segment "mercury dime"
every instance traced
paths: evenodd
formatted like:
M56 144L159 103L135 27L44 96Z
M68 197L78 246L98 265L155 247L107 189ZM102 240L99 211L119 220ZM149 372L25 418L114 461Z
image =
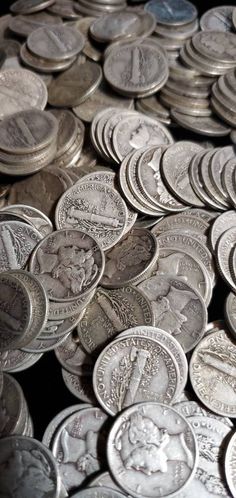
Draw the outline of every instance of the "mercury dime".
M18 0L12 4L10 8L11 11L15 14L29 14L37 12L43 10L51 5L56 1L54 0Z
M229 134L231 130L231 128L223 123L223 122L213 115L207 117L197 116L189 116L174 109L171 109L171 117L182 127L206 136L225 136Z
M203 298L208 307L212 294L212 284L207 271L200 260L185 252L184 248L178 248L164 247L159 249L159 255L158 260L152 272L152 275L171 275L181 279L195 289Z
M200 340L204 334L207 321L207 311L203 300L194 288L185 283L181 279L168 276L157 275L144 280L138 285L151 302L156 326L174 336L186 352L191 351Z
M48 94L46 85L40 77L31 71L24 69L6 69L0 73L0 105L1 109L0 114L1 119L14 113L32 108L35 108L43 110L46 106Z
M20 56L24 64L28 66L39 73L40 78L44 74L49 77L49 81L46 80L47 87L49 87L53 80L52 73L62 71L66 69L72 65L76 60L76 56L58 61L52 61L49 59L44 59L39 57L31 52L28 48L25 42L21 47Z
M187 419L195 416L202 417L207 417L212 418L221 422L226 425L231 429L233 429L234 425L232 421L227 417L220 417L220 416L213 413L209 410L204 407L203 405L196 401L189 400L183 401L182 400L179 402L174 404L173 407Z
M62 367L71 373L77 375L92 375L93 362L90 355L87 354L82 348L80 344L73 338L73 334L70 334L62 344L55 349L56 356Z
M86 403L90 403L91 404L96 405L97 403L92 384L92 379L90 376L78 375L73 374L63 369L62 370L62 376L66 386L73 395L80 400Z
M53 5L48 8L48 11L55 15L55 14L62 17L65 20L71 21L76 20L80 17L78 13L76 12L75 7L75 3L71 0L63 0L63 2L59 1L56 1Z
M65 335L62 337L57 338L57 337L50 340L48 339L44 339L40 337L37 338L29 344L28 343L27 347L23 348L24 351L32 353L42 353L47 352L53 350L65 340L67 336L66 332Z
M218 241L221 236L224 232L230 228L231 228L235 227L236 223L236 212L232 210L228 211L227 211L216 218L212 225L210 233L210 240L212 248L215 251L217 244Z
M236 230L235 226L232 228L227 229L221 236L217 245L216 252L216 256L217 266L220 273L223 278L233 291L235 292L236 288L236 285L233 279L230 266L230 257L231 253L235 246L236 242Z
M202 207L203 204L194 192L188 179L188 170L192 157L203 149L201 146L193 142L181 141L168 148L164 153L162 158L161 167L164 181L166 182L168 187L181 201L191 205Z
M225 305L225 318L230 330L234 337L236 337L236 297L234 293L230 292L226 300Z
M104 287L113 288L122 287L125 285L139 282L153 267L158 257L158 245L154 236L145 228L133 228L119 241L117 245L106 253L106 261L103 278L101 282Z
M228 160L224 167L222 173L222 184L226 192L233 207L236 207L236 195L234 183L233 178L234 172L236 167L236 163L235 159Z
M39 233L44 237L53 231L53 226L51 222L47 216L43 213L37 209L23 204L11 204L1 210L4 214L5 210L9 213L13 213L18 215L22 217L22 221L24 221L34 226Z
M88 404L82 403L80 404L73 405L71 406L66 408L58 413L50 422L45 431L43 435L42 442L46 447L51 448L53 440L54 437L56 433L62 422L66 420L66 418L73 414L74 413L82 409L90 407L90 405Z
M23 222L7 221L9 222L0 222L0 251L1 269L2 271L7 270L24 268L34 248L42 238L41 234L33 227Z
M50 301L49 305L49 309L48 318L51 321L64 320L76 318L76 323L77 321L78 313L81 318L81 314L85 308L91 300L94 294L95 290L93 289L92 291L82 296L72 300L64 301ZM65 323L62 329L64 330Z
M53 109L51 112L58 122L57 146L56 158L60 156L70 149L76 139L78 131L78 123L73 113L65 109L59 110L61 109Z
M176 27L187 24L195 20L197 16L197 11L195 7L192 3L185 0L169 0L164 3L159 0L151 0L145 5L145 10L152 13L155 17L157 22L158 23L169 26L176 26Z
M21 423L21 418L23 407L24 399L23 392L19 383L15 380L13 376L3 373L3 387L0 398L1 406L0 429L0 439L4 436L18 433Z
M225 146L227 147L222 147L217 150L216 151L211 160L209 165L210 169L210 174L214 185L219 194L227 199L227 194L222 183L222 173L225 165L228 161L232 159L236 160L236 150L234 146Z
M42 354L39 354L29 353L19 349L15 349L6 351L0 353L0 367L3 371L8 372L18 372L26 369L28 365L29 362L37 361L41 358Z
M82 17L76 21L77 22L73 25L84 35L85 39L85 44L83 48L83 51L84 55L85 55L91 59L96 62L100 61L102 59L103 51L102 47L101 47L97 44L95 44L89 35L89 30L91 23L97 18L93 17L85 16L87 17Z
M200 20L200 26L202 30L211 31L211 30L216 31L233 31L232 15L234 7L226 5L221 5L223 6L215 7L206 11L202 16Z
M209 58L216 62L220 64L231 64L235 65L236 49L236 42L235 37L233 33L216 31L203 31L198 33L194 36L192 41L195 48L203 57Z
M94 20L90 26L90 34L96 41L104 43L109 43L119 38L130 37L136 35L139 31L141 27L140 17L139 17L138 13L133 12L131 10L118 13L113 13L105 15Z
M103 486L110 488L114 491L119 491L120 493L120 489L114 480L109 472L104 472L99 474L98 475L98 476L94 478L90 482L89 486L94 488L96 486L105 487Z
M51 453L42 443L30 437L20 436L15 436L0 439L0 466L5 469L0 475L0 487L6 496L17 494L19 498L30 498L32 495L32 489L34 489L34 494L38 497L42 496L42 491L50 498L59 498L59 473L56 462ZM12 480L12 473L16 476Z
M154 93L164 85L168 77L168 67L167 60L157 45L156 47L148 45L141 39L141 43L129 44L123 44L119 47L113 48L110 54L106 57L104 65L104 75L109 84L119 93L132 96L148 93Z
M59 201L56 211L56 222L57 228L75 228L84 230L96 239L104 250L109 249L121 238L125 230L128 214L126 206L119 193L109 186L98 182L89 182L85 183L81 182L68 189Z
M172 230L181 230L182 234L184 232L189 233L197 238L200 235L206 235L208 231L209 226L207 222L198 217L189 215L187 213L182 216L182 214L171 215L165 217L156 223L152 229L152 233L157 237L161 233Z
M98 283L101 278L104 267L104 256L100 247L97 243L94 238L82 231L72 229L68 230L60 230L49 235L38 245L32 256L30 263L30 271L38 276L47 292L50 299L57 301L69 301L81 297L93 289Z
M42 11L37 13L25 15L18 15L13 17L10 21L9 26L10 30L17 34L21 36L26 37L33 31L39 27L50 24L62 24L62 19L56 15L54 16L50 14L46 11Z
M101 405L109 414L113 415L132 404L144 401L156 401L171 404L175 397L179 382L179 372L178 365L174 357L167 347L160 343L148 337L136 336L135 334L131 336L119 337L109 344L100 354L96 362L93 373L93 384L95 393L98 400Z
M121 331L137 325L154 325L154 318L150 303L143 293L134 287L129 286L113 290L104 289L100 286L94 295L93 299L87 307L83 317L77 328L78 333L82 346L90 353L99 349L112 339Z
M79 53L83 48L85 40L82 34L77 29L67 25L59 25L41 27L31 33L27 40L27 45L30 51L40 57L54 61L58 61L73 57Z
M189 422L172 408L162 404L150 402L136 404L129 408L118 417L113 425L108 437L108 464L113 477L126 493L136 497L164 497L171 496L184 490L195 474L198 458L198 452L196 438ZM152 458L148 460L145 456L149 453L150 443L153 449ZM180 465L181 469L181 479L175 477ZM138 443L142 437L142 446Z
M236 443L236 436L234 433L231 438L227 447L225 458L225 471L227 483L231 492L233 497L235 498L236 496L236 472L235 465Z
M166 127L156 120L138 113L137 115L127 117L122 119L115 127L113 134L113 142L115 150L119 160L123 159L131 152L146 146L168 145L173 143L173 139Z
M119 338L133 335L142 336L148 337L164 345L173 355L177 362L179 369L179 381L176 393L176 399L180 400L179 399L182 394L185 387L187 381L188 371L188 365L186 357L182 348L179 343L174 337L163 330L156 327L146 326L137 326L124 331L119 334Z
M233 387L235 375L234 358L236 350L236 346L223 329L206 336L195 349L192 356L190 364L190 377L193 388L197 396L204 405L217 414L234 418L236 417L236 396Z

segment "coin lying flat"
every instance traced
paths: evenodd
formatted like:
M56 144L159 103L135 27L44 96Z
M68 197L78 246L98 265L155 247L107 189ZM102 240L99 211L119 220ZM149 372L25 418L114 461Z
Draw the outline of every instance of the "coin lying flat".
M1 118L8 116L16 112L26 110L33 107L42 110L45 108L47 101L47 87L40 77L31 71L24 69L8 69L0 73L0 101L1 109L0 114Z
M202 16L200 20L200 26L202 30L211 31L211 30L216 31L233 31L233 26L232 17L234 6L223 5L206 11Z
M124 11L124 12L109 14L95 20L93 22L90 26L90 34L96 41L105 43L110 42L119 38L129 37L133 35L136 35L140 28L140 19L138 13L130 11Z
M42 11L37 13L25 15L18 15L13 17L10 22L9 26L10 30L17 34L21 36L26 37L33 31L38 28L45 25L56 24L61 24L62 22L61 18L57 16L53 16L46 11Z
M112 486L99 485L96 484L92 485L91 489L87 488L77 492L73 494L72 498L93 498L95 492L97 498L123 498L127 495L124 495L116 486L116 489L112 488L110 487Z
M17 0L16 2L11 5L10 10L15 14L29 14L43 10L51 5L56 1L54 0Z
M236 449L235 435L234 433L232 437L231 437L227 447L225 458L225 468L226 480L233 497L235 498L236 494L236 484L235 469L234 456Z
M76 29L67 25L57 25L39 28L31 33L27 39L27 46L31 52L40 57L54 61L58 61L73 57L83 50L84 42L84 36Z
M11 214L21 217L21 221L23 221L35 227L38 231L43 237L47 235L53 231L53 227L51 222L47 216L40 211L33 207L22 204L18 204L16 205L12 204L1 210L0 215L7 211L8 215Z
M5 271L13 269L20 269L24 268L28 261L30 255L33 250L42 237L38 231L33 227L23 222L7 221L9 222L0 222L0 251L2 264L1 265L1 271Z
M108 464L113 477L127 494L137 497L164 497L184 490L195 474L198 461L198 452L195 434L188 421L174 409L158 403L147 402L137 404L129 408L118 417L113 425L108 438ZM144 458L150 445L159 452L161 451L162 459L154 458L150 460ZM182 473L181 481L174 479L177 464L181 465ZM142 447L138 442L142 437ZM122 469L122 477L120 473L118 469ZM124 455L124 446L127 450ZM174 460L175 464L170 463Z
M197 11L195 7L191 2L184 0L169 0L164 3L159 0L151 0L146 4L145 9L150 12L155 16L157 23L169 26L180 26L192 22L197 16Z
M203 135L212 136L225 136L229 134L231 130L231 128L223 123L223 122L213 115L206 117L189 116L180 112L175 110L171 110L171 115L174 120L182 127L196 132Z

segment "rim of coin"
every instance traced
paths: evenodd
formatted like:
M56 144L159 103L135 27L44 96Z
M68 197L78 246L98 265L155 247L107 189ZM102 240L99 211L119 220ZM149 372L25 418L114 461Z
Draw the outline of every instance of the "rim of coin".
M17 0L17 1L13 3L10 7L11 12L15 14L30 14L43 10L48 7L52 5L55 1L56 0Z
M58 24L56 25L40 27L32 32L27 39L27 46L30 51L37 56L47 60L59 61L72 58L82 51L85 41L84 36L79 31L79 30L66 24Z

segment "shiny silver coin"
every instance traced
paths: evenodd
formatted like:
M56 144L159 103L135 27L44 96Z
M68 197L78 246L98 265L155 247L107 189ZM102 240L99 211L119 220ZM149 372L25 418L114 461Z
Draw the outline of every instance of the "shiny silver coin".
M18 0L12 4L10 8L11 11L15 14L30 14L43 10L51 5L56 1L54 0Z
M27 46L32 53L42 58L54 61L58 61L70 58L82 51L85 41L83 35L76 29L67 25L61 25L57 25L39 28L30 34L27 39Z
M54 436L56 433L59 427L64 420L72 414L80 410L81 409L88 408L90 405L83 403L79 404L78 404L70 406L61 411L51 420L44 433L42 439L42 443L47 447L50 449L53 441Z
M201 162L204 158L207 153L206 150L196 154L190 163L189 168L189 179L193 189L201 201L207 206L213 209L218 210L224 210L223 206L217 203L213 197L209 196L207 192L205 191L202 179L200 170Z
M145 10L152 13L155 17L158 24L159 23L168 26L179 26L187 24L195 20L197 16L197 11L195 7L191 2L184 0L169 0L164 4L159 0L150 0L145 6Z
M53 226L51 222L47 216L41 211L33 207L22 204L11 204L1 209L0 214L6 212L15 215L19 216L23 219L21 220L35 227L38 232L44 237L53 231Z
M229 210L231 211L227 211L216 218L211 227L210 234L210 240L213 251L215 251L218 243L219 239L224 232L230 228L231 228L235 227L236 221L236 214L234 210Z
M193 477L198 463L198 451L196 437L190 423L172 408L162 404L150 402L135 404L118 417L113 425L108 437L108 464L113 477L127 494L137 497L166 497L172 494L183 492ZM161 449L162 459L143 460L143 451L145 455L148 448L148 441L157 441ZM173 467L168 465L168 461L174 457L181 464L183 479L177 482L173 479L174 471ZM140 448L136 435L130 443L129 434L136 434L137 430L142 435L143 444ZM126 458L123 453L124 444L127 449ZM122 468L122 478L117 470ZM188 452L186 448L186 439L188 439ZM128 424L124 424L124 415ZM158 454L160 449L158 446Z
M199 167L199 173L204 189L211 198L218 203L222 210L224 210L230 206L228 201L218 188L216 188L213 179L213 175L210 170L210 164L213 159L215 152L214 150L209 150L202 158Z

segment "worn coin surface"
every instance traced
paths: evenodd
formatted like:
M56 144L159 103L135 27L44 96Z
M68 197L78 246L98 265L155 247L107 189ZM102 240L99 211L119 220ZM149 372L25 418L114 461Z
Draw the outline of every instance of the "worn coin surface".
M15 14L29 14L37 12L43 10L51 5L56 1L54 0L18 0L12 4L10 8L11 11Z
M203 14L200 20L200 26L202 30L211 31L211 30L216 31L233 31L233 26L232 17L234 6L223 5L221 6L215 7L209 10Z
M107 485L100 485L99 483L91 485L91 489L87 488L86 488L75 493L72 498L93 498L95 493L96 494L96 498L125 498L126 495L120 490L119 489L117 485L114 489L114 487L109 486L110 482L109 481Z
M78 375L92 375L93 362L90 355L87 354L82 348L80 344L74 338L73 334L70 334L62 344L55 349L55 353L58 360L65 369L73 374Z
M89 403L96 406L97 402L92 385L92 377L88 375L76 375L71 373L64 369L62 369L62 376L66 386L73 395L80 400L86 403Z
M150 337L134 335L131 336L118 337L102 350L96 362L93 373L93 381L94 391L99 403L109 414L114 415L123 409L135 403L146 401L156 401L171 405L175 397L179 382L179 368L174 356L166 346Z
M1 266L1 270L21 269L25 267L32 252L35 247L42 238L41 234L32 226L20 221L8 221L6 222L0 222L0 248Z
M136 497L165 497L183 491L195 474L198 461L198 453L196 437L188 421L172 408L163 404L147 402L137 404L124 411L116 420L108 436L108 463L112 475L126 493ZM179 466L181 466L181 480L175 477ZM149 459L145 457L151 448L153 458ZM140 447L140 438L143 443Z
M224 315L225 313L225 319L230 330L234 337L236 337L236 297L234 293L230 292L225 302Z
M77 297L81 297L93 289L97 284L101 278L104 267L104 256L100 247L94 238L82 231L71 229L69 230L59 230L45 237L37 247L32 256L30 263L30 271L37 275L47 292L49 298L56 301L67 301L73 300Z
M0 473L0 490L7 496L15 495L21 498L30 498L32 495L32 488L34 488L34 492L36 496L42 496L42 491L49 498L59 498L59 473L56 462L51 453L42 443L37 440L30 437L22 436L3 437L0 441L0 466L5 471ZM14 474L14 480L12 477Z
M40 77L31 71L24 69L8 69L0 72L0 105L1 109L0 114L1 119L16 112L26 110L31 108L35 108L43 110L46 106L48 93L46 85Z
M154 315L155 325L159 328L164 330L175 337L186 353L194 348L204 334L207 321L207 311L203 300L195 289L181 279L163 275L159 275L143 280L138 286L150 300Z
M40 57L54 61L58 61L73 57L82 51L85 41L83 35L76 29L68 25L59 25L41 27L33 31L27 38L27 45L30 51Z
M193 21L197 16L197 11L195 6L190 2L186 0L169 0L165 2L155 0L151 0L145 5L145 9L150 12L155 16L157 23L169 26L179 26L187 24Z
M84 315L77 327L77 331L82 345L89 353L96 351L104 346L120 332L134 326L143 325L154 325L154 317L150 302L141 291L131 286L127 286L112 290L99 287L90 303L87 307Z
M24 397L22 389L19 383L15 380L13 376L4 373L2 377L3 383L2 390L0 398L1 404L0 431L0 437L19 433L20 428L21 424L21 419L24 401Z
M62 422L66 420L66 418L73 414L74 413L82 409L90 407L90 405L88 404L82 403L80 404L76 404L68 407L61 411L51 420L44 433L42 439L42 443L47 447L51 449L53 439L58 429Z
M236 436L234 433L231 438L227 447L225 458L225 472L227 483L231 492L233 497L235 498L236 496L236 481L235 464L236 442Z
M3 214L6 210L8 214L16 215L21 217L21 221L24 221L29 224L34 226L39 233L44 237L53 231L53 227L51 222L47 216L43 213L37 209L23 204L13 204L1 209L1 214Z
M231 271L231 262L230 257L233 249L234 249L236 242L236 230L235 226L232 228L227 229L221 236L217 245L216 252L216 257L217 267L222 277L234 292L236 289L236 283L234 282L233 275Z
M193 388L197 396L204 405L217 414L234 418L236 417L236 396L233 388L234 376L234 356L236 351L236 347L228 334L223 329L206 336L195 349L192 356L190 364L190 377Z
M106 262L103 277L101 282L104 287L112 288L121 287L128 284L135 283L143 279L146 273L150 271L158 258L158 245L155 237L146 228L133 228L119 241L117 245L106 253Z

